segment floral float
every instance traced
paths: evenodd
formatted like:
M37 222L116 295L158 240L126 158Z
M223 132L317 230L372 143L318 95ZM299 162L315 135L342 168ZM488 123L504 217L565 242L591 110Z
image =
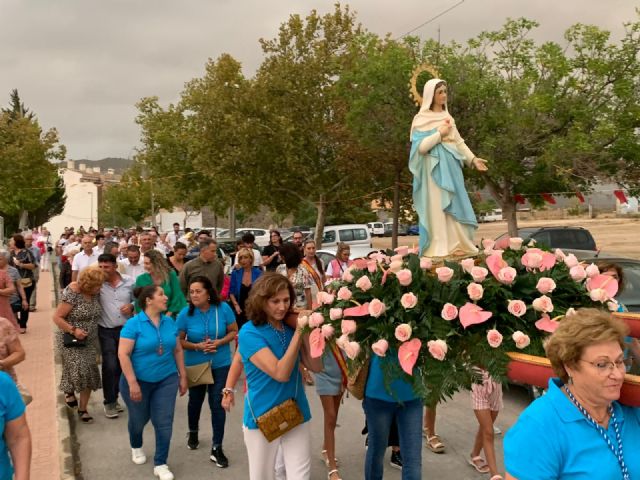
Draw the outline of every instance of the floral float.
M507 353L513 351L534 355L544 355L542 342L558 325L558 317L572 314L577 307L618 308L613 299L618 285L612 277L600 274L596 265L582 266L574 255L566 255L560 250L552 252L531 245L523 246L521 238L511 238L507 248L500 251L490 239L482 242L484 250L478 257L435 264L431 259L417 256L417 249L402 247L390 252L372 254L371 258L356 260L340 279L327 285L329 292L320 292L317 297L317 305L312 315L299 317L299 322L310 334L311 351L314 357L321 356L330 342L334 342L346 353L351 369L356 368L370 355L397 356L399 362L387 363L385 375L388 380L401 377L413 383L415 390L428 405L450 396L460 389L469 389L472 383L479 380L475 366L482 366L496 379L506 380L510 358Z

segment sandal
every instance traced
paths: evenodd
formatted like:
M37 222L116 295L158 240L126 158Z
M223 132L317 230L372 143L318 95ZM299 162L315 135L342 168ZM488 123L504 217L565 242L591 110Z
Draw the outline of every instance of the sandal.
M486 462L483 458L479 456L471 457L466 461L478 472L481 473L490 473L490 468Z
M70 394L65 393L64 395L65 403L69 408L74 408L78 407L78 402L75 396L76 395L72 393Z
M342 480L339 475L339 473L337 469L335 469L328 472L328 480ZM332 475L337 475L337 477L333 478L332 479Z
M88 424L93 422L93 418L92 416L88 414L88 411L84 411L78 410L78 415L80 419L83 423Z
M327 468L330 468L330 465L329 460L327 456L327 451L325 450L321 450L321 458L322 460L325 464ZM337 458L334 458L334 460L336 464L336 466L339 466L339 462Z
M431 436L425 435L427 440L427 446L433 453L442 454L445 450L445 445L441 441L438 435L436 434Z
M490 479L491 480L504 480L502 476L497 474L497 475L492 476Z

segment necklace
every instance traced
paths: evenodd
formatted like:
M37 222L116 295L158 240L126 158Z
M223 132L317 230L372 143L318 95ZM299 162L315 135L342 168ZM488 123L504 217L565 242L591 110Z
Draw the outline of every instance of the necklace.
M602 426L598 424L595 420L578 401L566 385L564 385L564 389L571 401L586 418L589 424L595 428L602 437L616 458L620 467L623 476L623 480L630 480L630 476L624 458L623 448L620 431L615 412L612 405L609 405L608 412L611 417L611 421L613 424L616 438L617 448L613 443Z
M283 353L286 352L287 348L286 332L283 324L282 323L280 324L282 328L278 329L273 326L271 322L266 323L276 334L281 345L283 349Z

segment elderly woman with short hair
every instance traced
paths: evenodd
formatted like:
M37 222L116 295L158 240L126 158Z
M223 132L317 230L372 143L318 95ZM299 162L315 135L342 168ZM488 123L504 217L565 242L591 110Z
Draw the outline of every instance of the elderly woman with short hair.
M71 408L78 407L78 402L75 396L75 392L80 392L78 414L82 423L92 423L93 419L87 410L91 392L101 388L101 379L96 360L98 351L98 321L101 315L101 309L99 301L99 293L105 278L103 271L98 267L91 266L81 271L77 282L72 282L62 293L60 302L53 316L53 321L60 330L57 336L57 343L62 356L62 374L59 389L65 393L65 403ZM70 342L74 338L85 345L79 346ZM66 343L64 337L65 333L69 334Z
M545 346L547 355L558 378L550 379L548 393L535 401L520 415L517 422L507 433L504 443L504 454L508 480L585 479L619 479L628 480L640 478L640 456L636 453L640 441L640 410L617 403L625 374L623 350L627 327L619 320L602 311L591 309L580 309L573 315L564 318Z

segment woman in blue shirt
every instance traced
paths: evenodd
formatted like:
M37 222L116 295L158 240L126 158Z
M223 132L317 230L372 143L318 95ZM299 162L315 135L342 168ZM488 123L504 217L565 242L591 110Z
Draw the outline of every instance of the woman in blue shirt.
M640 410L617 403L625 374L623 353L624 339L628 327L619 320L611 317L608 313L593 309L579 309L576 314L564 318L546 345L546 353L559 379L550 379L548 392L530 405L506 434L504 442L504 454L507 480L560 480L617 479L630 480L640 478L640 457L636 451L640 441Z
M239 350L247 377L248 390L245 400L243 427L245 444L248 452L250 480L273 480L276 455L280 446L284 457L287 478L299 480L309 480L311 463L309 422L311 415L299 368L299 358L313 371L320 371L322 367L320 359L311 359L308 347L299 328L293 329L285 324L284 320L296 300L295 292L287 277L268 271L258 279L252 288L248 303L248 315L251 320L241 328L239 339ZM271 442L266 439L256 424L256 418L293 397L304 416L304 422ZM233 394L232 388L224 388L225 395Z
M31 446L31 438L25 415L25 406L15 384L10 376L4 372L0 372L0 480L29 480L30 476Z
M245 303L246 304L252 286L262 273L262 270L258 267L253 266L254 260L254 254L252 250L247 248L241 248L237 254L237 264L240 266L232 271L230 280L229 299L235 311L238 328L241 328L247 320Z
M222 390L226 382L231 362L231 352L229 344L236 337L238 329L234 315L229 306L220 300L217 292L207 277L197 276L191 280L189 287L189 306L184 308L178 315L177 322L181 345L185 351L185 365L193 366L209 362L214 382L209 385L199 385L189 388L188 415L189 432L187 445L191 450L199 447L198 435L200 414L205 397L208 392L213 435L210 459L219 467L224 468L228 467L228 461L222 449L226 417L226 413L222 406Z
M163 314L167 309L167 297L160 286L151 285L135 289L138 305L143 306L144 310L127 321L121 332L118 355L123 373L120 382L120 391L128 409L129 418L128 425L130 443L132 450L132 461L136 464L145 464L146 457L142 449L144 427L150 418L154 427L156 439L156 451L154 457L154 475L162 480L173 480L174 477L166 463L171 439L176 397L178 389L181 396L187 392L187 382L182 347L178 339L177 327L171 318Z

